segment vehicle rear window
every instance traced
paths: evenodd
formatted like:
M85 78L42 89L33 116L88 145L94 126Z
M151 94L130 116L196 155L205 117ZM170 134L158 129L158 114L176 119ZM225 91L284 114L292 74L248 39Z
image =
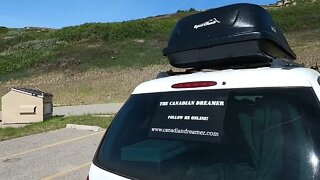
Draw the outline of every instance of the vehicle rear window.
M119 175L133 179L141 179L145 180L154 179L158 180L195 179L231 180L236 179L259 179L263 180L272 179L317 179L319 167L320 118L318 101L311 88L271 88L267 89L210 90L155 93L132 95L118 113L106 134L94 158L94 164L101 168Z

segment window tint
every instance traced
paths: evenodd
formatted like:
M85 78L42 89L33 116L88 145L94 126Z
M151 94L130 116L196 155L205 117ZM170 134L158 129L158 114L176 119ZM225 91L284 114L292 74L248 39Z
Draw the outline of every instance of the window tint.
M223 180L245 179L252 180L318 179L320 140L319 105L311 88L272 88L270 89L217 90L175 92L132 95L116 117L104 138L94 160L94 164L106 170L130 178L147 180L152 179L161 180L165 179L172 180L180 179Z

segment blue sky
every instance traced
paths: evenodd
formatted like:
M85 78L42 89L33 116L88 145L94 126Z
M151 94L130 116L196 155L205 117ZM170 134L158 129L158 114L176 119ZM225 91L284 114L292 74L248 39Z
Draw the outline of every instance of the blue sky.
M198 9L208 9L234 3L244 2L264 5L274 3L276 0L250 0L244 1L228 0L224 1L218 0L0 0L0 26L13 27L22 27L31 26L57 28L81 24L89 22L116 22L142 18L152 16L164 14L173 13L179 10L184 10L192 8Z

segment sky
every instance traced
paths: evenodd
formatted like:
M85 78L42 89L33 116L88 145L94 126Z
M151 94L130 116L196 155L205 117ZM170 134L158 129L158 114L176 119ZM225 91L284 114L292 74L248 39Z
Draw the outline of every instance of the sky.
M186 10L192 8L199 10L214 8L230 4L243 2L264 5L275 3L275 0L237 0L185 0L0 0L0 26L15 28L21 28L29 26L38 27L59 28L93 22L118 22L143 18L153 16L174 13L178 10Z

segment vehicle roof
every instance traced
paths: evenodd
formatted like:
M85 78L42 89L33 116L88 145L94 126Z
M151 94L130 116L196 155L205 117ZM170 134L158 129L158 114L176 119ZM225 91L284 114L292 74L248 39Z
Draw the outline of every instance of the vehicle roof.
M264 68L248 69L241 69L235 70L231 69L207 72L199 72L190 74L173 76L153 80L145 82L139 85L133 92L133 94L153 93L158 92L182 91L189 90L221 89L249 88L276 87L312 87L316 85L319 86L317 80L320 74L316 71L308 68L292 68L290 69L262 67ZM217 85L209 87L193 88L183 89L175 89L170 87L174 84L186 82L192 82L194 81L213 81L217 82ZM225 85L222 83L225 82Z

